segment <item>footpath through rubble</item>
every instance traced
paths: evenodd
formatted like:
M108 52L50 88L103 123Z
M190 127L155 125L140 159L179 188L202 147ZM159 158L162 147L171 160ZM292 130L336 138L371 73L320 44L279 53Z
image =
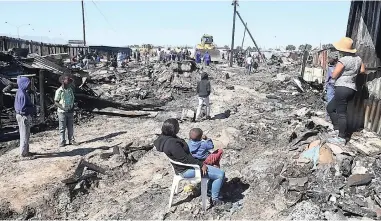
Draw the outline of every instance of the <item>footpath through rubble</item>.
M131 118L97 115L90 121L76 126L76 136L79 146L68 146L58 150L58 131L47 131L32 136L31 151L38 153L37 159L30 161L17 161L18 149L11 150L0 156L0 218L77 219L273 219L301 220L322 219L332 220L364 217L375 218L380 217L380 178L379 139L368 132L355 133L350 144L344 149L325 142L330 125L325 119L324 104L321 98L321 92L311 87L298 78L299 70L291 63L286 65L270 66L270 74L262 65L257 73L246 76L244 68L230 68L225 65L206 67L202 70L209 74L212 86L211 103L212 120L194 122L183 114L195 111L197 104L195 88L201 72L176 73L161 65L131 67L128 71L117 69L111 73L101 69L90 74L90 86L102 97L120 102L132 100L137 103L146 99L155 102L161 98L168 102L159 112L148 118ZM181 191L185 183L181 183L179 194L174 197L173 206L168 210L169 191L172 183L173 171L167 159L153 148L152 144L160 130L163 121L171 117L182 118L180 126L180 137L187 138L189 130L194 127L200 127L214 142L216 147L224 150L221 167L226 173L227 180L222 189L222 196L227 203L223 206L202 211L198 188L193 194Z

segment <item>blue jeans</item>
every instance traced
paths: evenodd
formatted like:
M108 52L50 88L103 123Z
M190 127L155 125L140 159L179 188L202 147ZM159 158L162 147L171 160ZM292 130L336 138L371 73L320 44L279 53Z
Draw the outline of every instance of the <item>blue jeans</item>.
M221 170L221 169L208 165L207 166L208 170L207 177L212 181L211 184L211 194L212 200L218 200L221 188L224 181L225 175L224 171ZM185 178L191 178L195 177L195 170L193 169L189 169L182 173L182 176Z

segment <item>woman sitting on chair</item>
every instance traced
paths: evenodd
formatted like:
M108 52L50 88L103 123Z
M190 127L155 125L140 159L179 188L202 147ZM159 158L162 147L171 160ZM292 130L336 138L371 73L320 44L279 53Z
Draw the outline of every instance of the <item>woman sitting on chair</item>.
M167 119L164 123L162 127L162 133L154 143L154 144L158 151L163 152L172 160L180 163L187 164L192 164L199 165L201 169L201 174L209 178L211 182L211 198L213 206L217 206L223 204L219 196L222 185L224 181L225 175L224 171L212 166L204 164L203 162L196 159L190 154L189 148L187 144L184 140L176 136L180 130L178 121L175 119ZM195 169L187 167L173 164L174 169L176 174L184 177L185 178L191 178L195 177Z

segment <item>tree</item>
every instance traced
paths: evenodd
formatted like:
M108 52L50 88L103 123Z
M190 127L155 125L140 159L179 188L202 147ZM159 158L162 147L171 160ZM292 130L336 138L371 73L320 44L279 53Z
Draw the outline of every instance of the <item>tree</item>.
M331 44L323 44L322 47L324 49L328 49L333 48L335 47Z
M224 47L225 49L229 49L231 48L227 45L225 45Z
M293 45L287 45L286 48L286 50L291 51L296 50L296 47Z
M312 49L312 45L308 44L302 44L304 45L300 45L299 48L300 51L304 51L305 50L305 46L307 46L306 50L308 50L308 51Z
M242 50L241 46L237 46L236 49L237 51L241 51Z

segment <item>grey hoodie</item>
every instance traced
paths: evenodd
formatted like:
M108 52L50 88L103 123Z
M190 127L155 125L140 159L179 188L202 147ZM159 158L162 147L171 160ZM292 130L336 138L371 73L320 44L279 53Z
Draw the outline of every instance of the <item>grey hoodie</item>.
M201 74L201 80L202 81L198 82L197 89L197 93L199 97L204 97L204 98L209 96L211 92L211 87L210 82L208 78L208 74L204 72L204 73Z

